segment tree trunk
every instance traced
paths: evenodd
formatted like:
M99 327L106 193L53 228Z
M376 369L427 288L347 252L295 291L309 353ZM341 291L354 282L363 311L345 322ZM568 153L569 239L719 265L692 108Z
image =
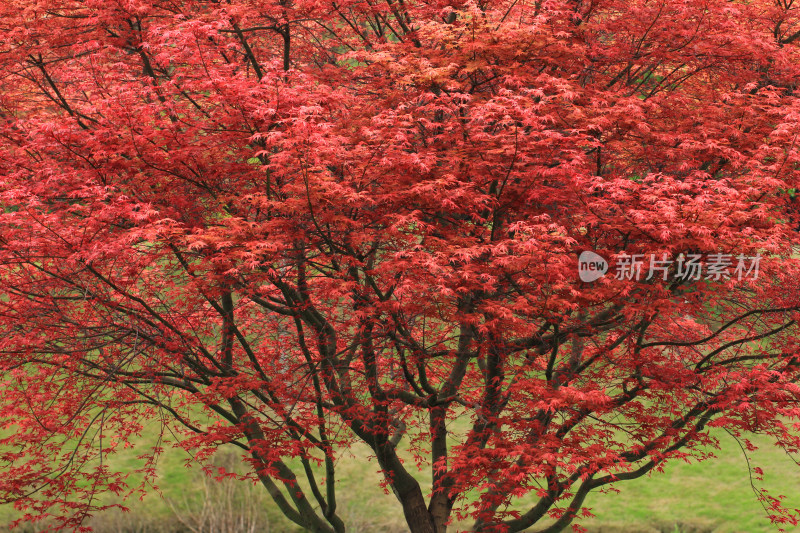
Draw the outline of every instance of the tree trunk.
M427 508L421 489L417 485L416 489L404 494L397 494L403 508L405 518L411 533L436 533L432 518Z

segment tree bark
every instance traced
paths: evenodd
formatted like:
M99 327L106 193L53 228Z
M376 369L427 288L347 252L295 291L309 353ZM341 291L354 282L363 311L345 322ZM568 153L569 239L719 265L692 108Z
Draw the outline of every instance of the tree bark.
M427 508L421 489L418 486L405 494L396 493L401 503L403 508L405 518L411 533L436 533L435 527L431 516Z

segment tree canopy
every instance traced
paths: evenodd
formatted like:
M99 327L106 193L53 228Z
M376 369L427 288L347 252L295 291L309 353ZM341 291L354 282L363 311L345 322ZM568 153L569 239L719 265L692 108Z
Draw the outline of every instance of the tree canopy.
M0 352L0 500L17 502L30 519L58 517L60 527L79 527L83 518L104 506L91 496L101 491L127 492L126 472L112 472L102 457L135 440L146 420L161 420L200 461L219 446L239 446L257 478L287 517L310 531L340 533L347 527L337 512L336 460L354 440L368 444L413 533L444 533L452 519L471 517L475 531L520 531L540 523L557 532L579 518L588 492L647 474L673 459L706 459L716 443L710 429L719 426L746 442L748 433L764 433L790 453L798 453L798 321L800 273L796 259L800 116L800 15L794 1L600 0L7 0L0 4ZM609 262L604 277L582 281L577 260L586 250ZM765 491L757 494L775 523L796 523L796 513ZM414 477L419 466L431 479L430 493ZM527 509L514 503L530 493L539 501ZM417 464L403 463L399 450L411 450ZM159 449L142 468L151 476Z

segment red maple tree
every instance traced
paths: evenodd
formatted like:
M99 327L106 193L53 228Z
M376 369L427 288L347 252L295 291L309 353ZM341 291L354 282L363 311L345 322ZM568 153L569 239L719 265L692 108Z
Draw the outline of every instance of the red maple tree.
M337 510L336 458L355 440L368 444L414 533L442 533L455 517L474 519L474 531L520 531L544 520L556 532L579 517L588 491L644 475L673 458L703 459L716 442L708 430L719 425L740 439L761 432L792 453L798 451L797 324L800 303L793 200L799 179L800 13L793 0L708 1L686 0L263 0L7 0L0 5L0 405L0 498L27 510L26 519L60 516L60 527L79 527L84 516L104 507L91 497L100 491L126 492L125 472L112 472L102 458L137 437L145 421L157 419L182 432L182 445L202 459L221 444L241 447L257 477L286 517L313 532L344 532ZM608 274L590 283L580 280L577 257L588 250L612 261ZM797 523L793 512L763 491L759 495L773 521ZM664 260L655 276L621 268L633 258ZM703 275L680 275L687 257L698 257ZM759 271L737 272L738 260L758 258ZM539 502L522 509L514 502L532 492ZM412 474L428 468L430 492ZM399 450L410 450L418 464L403 464Z

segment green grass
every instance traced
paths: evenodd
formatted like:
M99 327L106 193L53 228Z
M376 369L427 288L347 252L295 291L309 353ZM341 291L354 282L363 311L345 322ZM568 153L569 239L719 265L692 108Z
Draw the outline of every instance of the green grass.
M669 464L664 472L618 484L619 493L592 493L585 503L597 517L581 522L592 532L716 532L721 533L777 531L766 518L765 513L752 492L746 461L738 444L722 431L718 436L722 447L716 459L697 464ZM402 513L394 497L380 488L378 467L365 445L352 447L349 456L341 458L337 466L339 482L339 513L355 532L382 531L405 531ZM176 514L190 514L199 510L204 497L202 476L199 467L185 468L187 453L181 450L167 448L159 463L161 495L154 492L142 500L124 502L132 511L123 518L116 511L97 518L96 525L109 531L140 522L178 525ZM754 442L763 447L750 455L751 461L765 471L764 485L772 495L785 494L787 507L800 507L800 467L781 451L758 437ZM286 532L298 530L282 517L259 486L251 488L242 487L250 503L263 511L263 520L269 525L262 530ZM129 471L140 463L136 457L142 450L128 448L109 459L113 467ZM17 515L12 507L0 505L0 520L7 522ZM143 440L155 441L157 428L153 426ZM469 524L463 523L450 530L460 530ZM427 470L419 474L420 480L426 480ZM147 531L143 525L138 531Z
M712 525L717 533L776 531L765 517L765 513L752 491L747 465L741 450L732 437L723 433L719 436L722 449L717 454L718 458L701 463L689 464L674 463L667 466L664 473L619 484L620 494L594 494L587 497L586 506L593 508L597 523L620 522L642 525L672 523ZM762 439L754 439L762 448L750 455L751 461L764 470L764 481L761 485L773 495L782 494L786 496L785 505L789 507L800 507L800 468L783 452Z

